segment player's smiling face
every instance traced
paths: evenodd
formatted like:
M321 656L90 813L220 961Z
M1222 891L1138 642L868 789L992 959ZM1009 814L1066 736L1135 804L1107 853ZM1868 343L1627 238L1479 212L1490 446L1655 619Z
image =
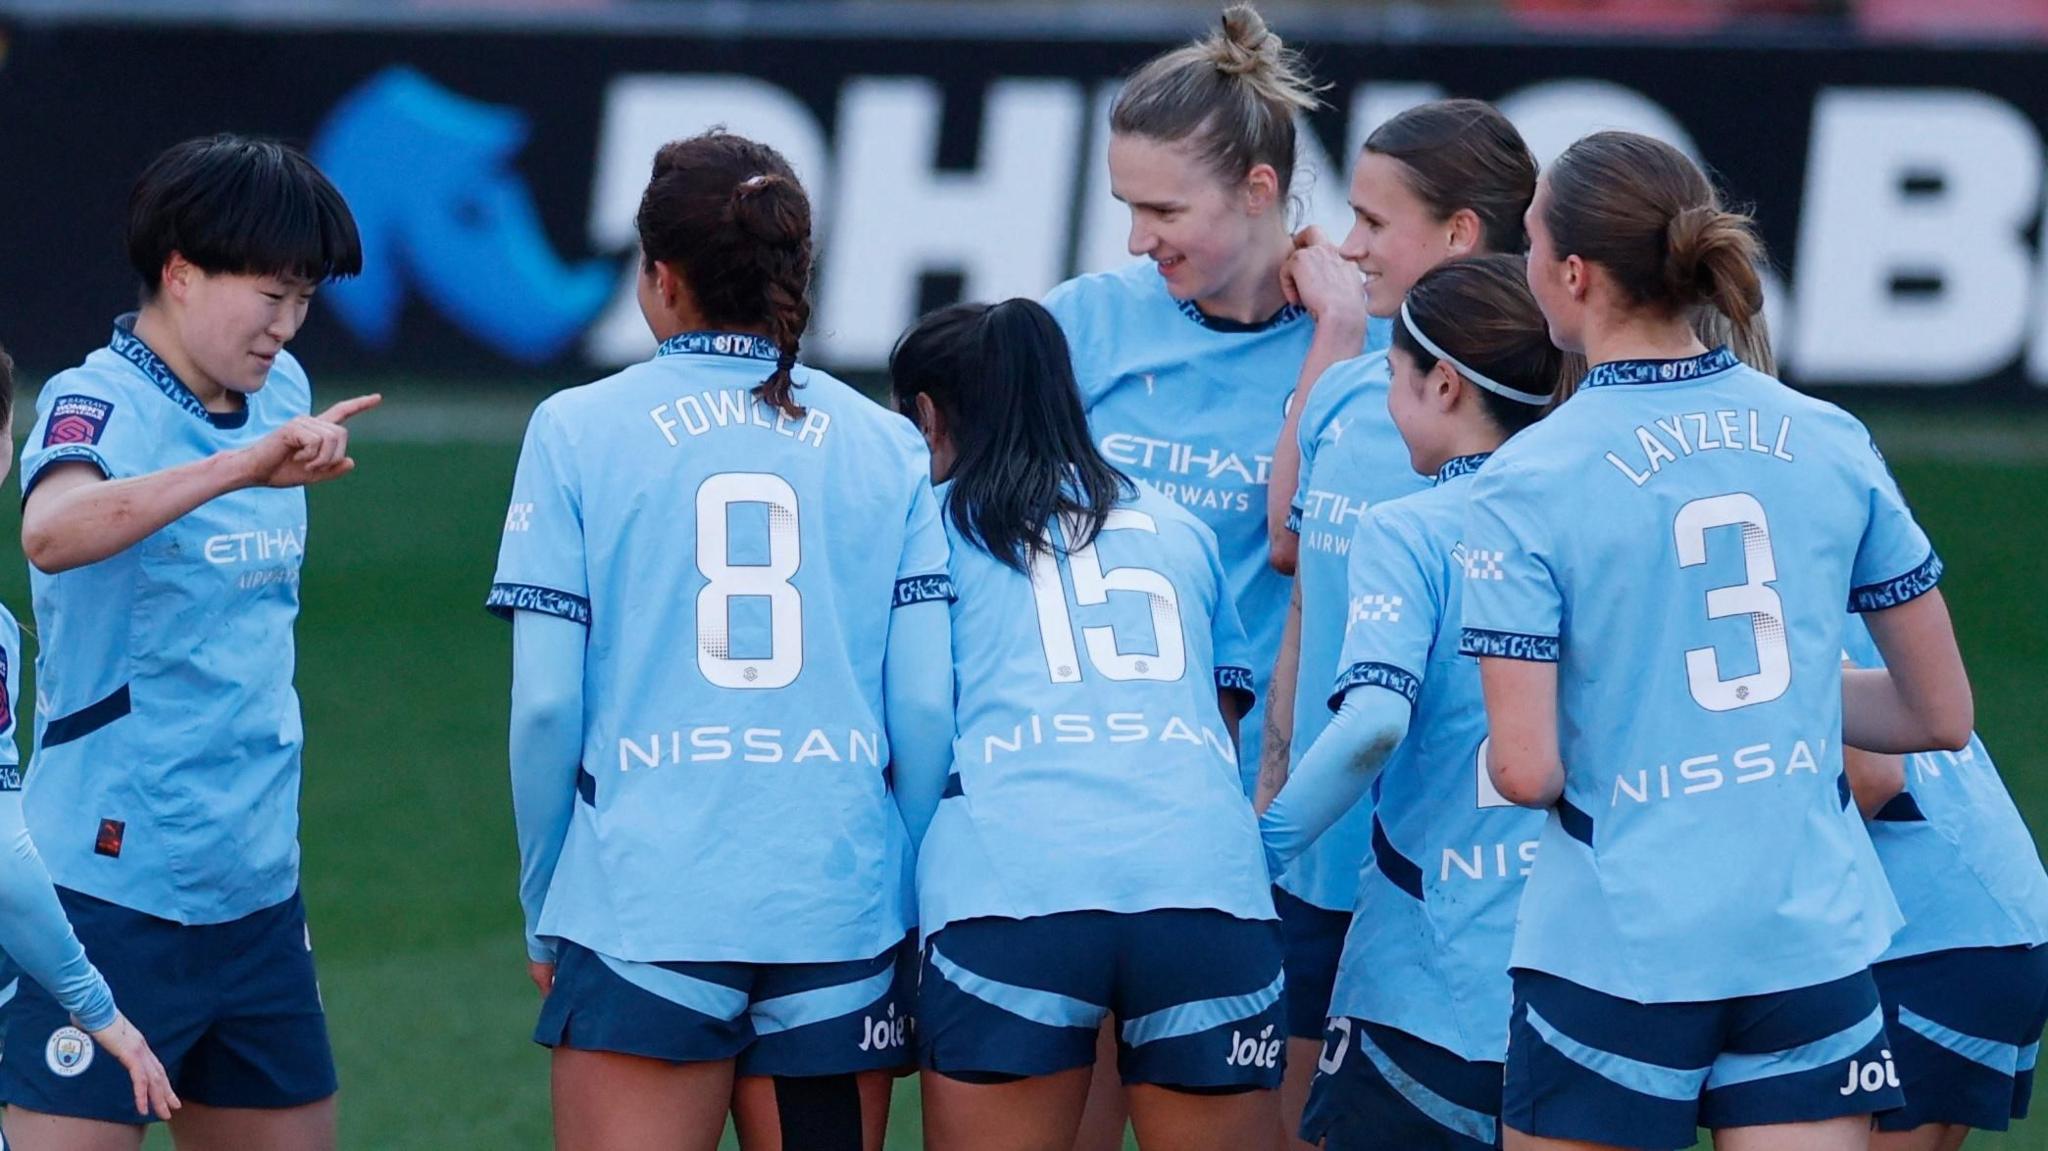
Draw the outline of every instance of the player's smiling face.
M1349 192L1355 223L1339 249L1341 254L1360 268L1365 280L1368 314L1382 319L1396 315L1403 297L1419 278L1442 261L1471 253L1471 245L1460 240L1460 231L1451 221L1441 220L1413 190L1407 165L1393 157L1366 151L1355 168Z
M1583 303L1576 299L1572 284L1574 270L1566 259L1562 258L1548 229L1546 216L1551 200L1547 177L1540 177L1531 203L1523 218L1529 242L1526 272L1529 287L1545 317L1552 343L1568 352L1583 352L1582 315Z
M190 268L190 273L178 287L177 334L187 360L210 381L236 393L253 393L263 386L280 350L295 336L304 320L316 286L305 281L273 275L213 274Z
M1128 248L1132 255L1152 258L1176 300L1202 300L1222 293L1240 282L1259 258L1257 242L1268 213L1277 209L1279 199L1266 191L1272 168L1260 164L1241 184L1226 184L1187 142L1163 142L1133 135L1114 134L1109 145L1108 160L1112 193L1130 208L1131 220ZM1269 179L1258 179L1262 168Z

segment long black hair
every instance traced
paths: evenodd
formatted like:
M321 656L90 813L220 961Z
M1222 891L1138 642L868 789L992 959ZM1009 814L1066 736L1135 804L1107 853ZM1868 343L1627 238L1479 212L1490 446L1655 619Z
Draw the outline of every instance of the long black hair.
M904 334L889 357L897 410L918 422L917 396L927 395L943 421L956 453L946 508L962 536L1001 562L1020 571L1049 546L1047 525L1057 516L1066 530L1069 550L1091 543L1118 499L1132 490L1131 483L1104 458L1089 436L1067 343L1054 317L1033 300L1013 299L992 305L960 303L925 315Z

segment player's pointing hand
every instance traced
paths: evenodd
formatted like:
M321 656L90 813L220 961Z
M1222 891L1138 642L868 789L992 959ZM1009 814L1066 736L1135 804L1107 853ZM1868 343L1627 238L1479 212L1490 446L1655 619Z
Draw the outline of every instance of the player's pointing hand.
M356 464L347 454L348 444L347 420L380 404L380 393L340 401L317 416L299 416L243 451L249 486L290 487L314 484L346 475Z

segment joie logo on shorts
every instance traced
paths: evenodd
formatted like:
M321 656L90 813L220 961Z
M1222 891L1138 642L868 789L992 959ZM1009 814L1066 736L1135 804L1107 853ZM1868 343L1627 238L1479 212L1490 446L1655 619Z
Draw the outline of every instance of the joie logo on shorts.
M1285 1040L1273 1038L1274 1026L1268 1025L1255 1037L1245 1037L1233 1028L1229 1053L1225 1062L1230 1066L1248 1066L1264 1068L1278 1068Z
M864 1016L862 1025L863 1037L858 1050L865 1051L901 1048L905 1046L907 1031L911 1021L909 1014L897 1019L895 1004L888 1006L886 1018L878 1020L870 1016Z
M58 1028L51 1034L46 1044L46 1064L51 1072L61 1077L70 1078L83 1074L90 1066L93 1060L95 1047L90 1037L78 1028L69 1025Z
M1860 1092L1874 1092L1887 1087L1897 1088L1902 1085L1896 1074L1891 1052L1887 1049L1880 1052L1881 1062L1864 1063L1854 1059L1849 1062L1846 1084L1838 1091L1840 1095L1847 1096Z

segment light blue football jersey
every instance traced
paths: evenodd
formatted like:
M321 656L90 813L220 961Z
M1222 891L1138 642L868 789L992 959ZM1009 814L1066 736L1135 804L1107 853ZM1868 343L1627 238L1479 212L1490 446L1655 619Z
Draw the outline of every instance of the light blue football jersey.
M1524 893L1513 963L1637 1002L1713 1001L1811 986L1861 971L1885 949L1900 919L1841 772L1841 661L1844 603L1863 611L1902 603L1935 587L1941 566L1861 423L1840 409L1797 393L1719 349L1689 359L1603 363L1555 414L1511 439L1478 475L1471 507L1462 647L1468 654L1558 662L1560 749L1567 779Z
M1475 473L1488 457L1476 454L1446 461L1430 490L1376 506L1358 525L1349 558L1349 613L1333 695L1320 702L1340 706L1344 694L1363 685L1384 688L1407 697L1414 708L1408 734L1383 766L1371 801L1353 808L1366 819L1369 863L1354 880L1355 912L1341 958L1330 1012L1394 1027L1473 1061L1503 1061L1513 992L1506 969L1523 881L1535 856L1544 816L1503 801L1491 784L1484 765L1486 720L1476 661L1459 653L1465 553L1461 540Z
M1166 908L1210 908L1251 920L1274 917L1270 888L1255 818L1239 786L1234 750L1217 702L1221 687L1250 691L1249 651L1210 529L1177 503L1136 484L1092 543L1069 554L1039 555L1026 576L961 538L950 516L951 578L961 594L951 609L958 694L954 773L918 856L920 927L928 936L953 921L982 916L1021 918L1080 910L1136 912ZM1061 526L1053 531L1063 551L1073 537Z
M1385 352L1374 352L1327 368L1313 388L1297 426L1302 465L1288 523L1300 536L1296 577L1302 606L1297 689L1294 705L1290 766L1297 765L1332 718L1324 688L1337 676L1348 606L1348 562L1354 538L1369 508L1428 488L1430 481L1414 473L1407 448L1386 407L1390 378ZM1311 905L1349 912L1357 891L1359 868L1370 847L1371 819L1367 805L1356 806L1307 848L1278 880L1279 886Z
M1866 825L1906 920L1882 958L1886 961L1957 948L2031 946L2048 942L2048 879L2034 841L1980 738L1974 735L1963 752L1923 752L1905 758L1906 788ZM1859 667L1881 667L1885 664L1860 617L1851 615L1844 631L1844 655Z
M808 414L787 417L750 395L778 356L771 342L748 334L689 332L664 341L655 357L598 382L556 393L537 408L523 447L489 604L500 615L530 609L587 625L584 752L574 811L537 931L629 961L830 962L872 957L902 938L909 926L909 839L888 788L882 664L894 607L951 596L945 537L930 486L927 448L913 426L827 374L799 367L795 397Z
M1304 309L1289 305L1261 325L1238 324L1205 316L1193 303L1174 299L1151 261L1145 259L1111 272L1084 275L1056 287L1044 300L1069 341L1092 434L1112 464L1192 510L1215 532L1237 606L1251 639L1254 680L1262 701L1282 637L1290 592L1288 579L1269 566L1266 497L1274 448L1313 336L1313 323ZM1263 702L1244 720L1239 758L1244 794L1251 795L1256 782L1264 712Z
M161 918L195 925L236 919L288 899L298 887L297 815L303 733L294 676L294 637L307 523L304 489L258 487L218 496L112 558L58 574L29 573L40 643L35 745L25 793L27 823L56 884ZM284 352L240 413L212 413L121 318L109 346L44 384L21 464L24 494L56 463L84 461L114 480L137 477L250 445L310 408L310 387L298 362Z

